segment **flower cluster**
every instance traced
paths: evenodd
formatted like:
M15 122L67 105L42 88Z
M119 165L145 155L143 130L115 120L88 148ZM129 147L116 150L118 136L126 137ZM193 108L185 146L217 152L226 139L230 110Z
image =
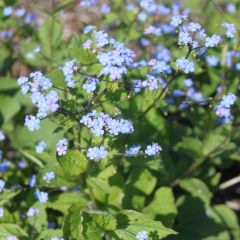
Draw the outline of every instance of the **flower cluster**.
M171 24L173 26L179 28L179 34L178 41L179 45L185 45L189 47L191 49L195 49L200 48L204 45L205 47L209 48L217 46L221 43L222 39L220 35L215 34L211 36L207 36L204 29L202 27L199 23L193 22L188 23L186 20L187 20L187 16L179 15L172 17ZM229 36L234 33L234 25L224 23L223 26L228 29L226 35Z
M181 59L177 59L176 62L176 67L181 70L185 73L187 74L195 71L195 67L194 63L185 58L179 58Z
M231 120L232 119L231 110L230 112L230 107L236 102L237 98L234 94L230 93L226 94L228 95L224 95L221 101L216 107L216 114L218 117L227 119Z
M83 85L83 89L86 90L87 93L90 93L95 91L97 87L97 85L99 82L100 81L96 78L92 77L87 77L87 79L85 83Z
M83 116L80 122L88 128L90 129L91 133L95 135L95 136L99 136L103 135L106 131L115 136L119 135L120 133L125 134L129 134L133 132L134 130L132 123L130 121L123 119L116 119L105 113L97 113L97 111L93 110L93 111Z
M66 138L62 138L64 139L59 140L56 145L56 148L58 156L61 156L66 155L68 147L68 140Z
M36 116L26 116L25 122L25 126L29 128L30 131L38 130L40 127L40 119L42 119L46 117L51 113L53 113L57 111L59 107L58 100L59 100L58 93L55 91L49 89L52 87L52 83L50 79L44 76L41 72L37 71L38 72L31 73L29 78L27 77L23 77L23 76L18 79L18 83L21 88L23 94L25 94L29 92L31 93L31 99L33 104L38 108L38 112Z
M148 74L146 77L147 77L147 79L143 81L141 80L132 80L132 84L133 84L132 88L134 92L139 92L142 90L140 89L144 89L148 88L151 91L158 90L160 85L163 89L164 87L165 89L166 83L162 78L153 76L153 75Z
M76 84L74 80L73 79L74 72L77 71L77 66L75 66L76 62L76 61L74 58L73 60L65 62L64 66L62 67L61 68L65 78L65 81L68 87L72 88L75 87Z
M87 152L87 156L90 160L99 161L99 160L104 158L108 155L108 151L102 146L98 147L93 147L89 148Z
M234 24L230 23L232 24L224 22L222 25L226 30L226 31L225 35L229 38L231 38L231 39L235 37L235 35L237 32L237 31Z
M135 57L135 53L131 50L125 47L124 44L117 41L109 37L107 33L103 31L94 31L94 35L96 43L97 53L97 58L101 64L102 64L103 68L100 73L100 75L110 75L111 79L114 80L119 79L123 76L122 75L127 73L128 72L128 68L133 62L133 58ZM91 45L92 41L88 41L84 43L84 47L85 49L89 49ZM94 49L93 52L96 52L96 49Z

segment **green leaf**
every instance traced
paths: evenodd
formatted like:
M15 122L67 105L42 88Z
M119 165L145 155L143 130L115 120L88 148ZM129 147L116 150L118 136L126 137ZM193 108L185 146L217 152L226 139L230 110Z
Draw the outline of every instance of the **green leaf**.
M150 194L151 194L153 190L156 185L157 181L156 177L154 177L148 169L137 168L139 169L134 169L131 173L129 180L129 184L126 185L125 192L125 196L123 200L124 206L125 208L129 208L134 207L135 209L139 209L143 207L144 205L145 197Z
M19 150L19 151L23 156L37 165L42 168L44 166L42 162L38 158L31 154L31 152L26 150L20 149Z
M234 240L235 239L240 239L240 230L237 217L233 211L231 209L224 205L218 205L214 207L215 212L217 213L222 220L226 228L230 233Z
M69 56L70 54L71 58L73 58L77 59L81 64L90 64L96 61L96 57L91 51L85 50L82 48L73 48L69 50Z
M124 210L119 213L117 217L118 225L118 229L114 231L118 238L122 240L135 240L136 238L136 234L141 231L146 231L149 235L153 234L158 235L159 239L161 239L167 236L173 234L177 234L174 230L167 228L160 222L151 220L148 216L138 212L130 210Z
M72 176L77 176L84 172L87 168L88 161L83 153L78 150L69 150L65 156L63 156L59 157L58 160L62 167Z
M221 219L209 205L204 203L203 201L198 198L190 196L182 196L177 200L178 208L178 221L176 226L176 230L180 233L175 236L171 236L166 239L170 240L213 240L230 240L230 236L224 227Z
M177 210L174 201L174 197L172 191L172 189L168 187L160 187L155 193L154 198L150 204L144 209L144 213L145 213L156 219L160 221L166 226L170 227L173 223L173 221L177 213Z
M82 213L83 219L82 221L83 225L83 235L85 238L86 239L94 239L98 240L102 239L102 234L107 231L115 230L117 226L117 224L116 220L113 216L109 214L104 212L91 211L89 212L84 212Z
M5 189L4 192L3 191L0 195L0 206L5 205L3 204L7 203L21 192L21 190L14 191Z
M28 237L28 234L21 228L17 225L15 224L5 223L1 223L0 226L0 239L4 239L4 240L8 237L10 236L23 237Z
M28 223L34 227L38 232L42 232L43 230L47 228L48 224L46 209L46 207L45 205L40 203L41 202L36 202L35 204L30 207L35 208L36 208L40 211L39 212L37 216L28 217Z
M13 116L19 112L20 108L20 104L14 98L7 95L0 95L0 103L1 101L0 108L0 112L3 116L4 120L5 123L12 119Z
M63 30L62 26L59 20L56 16L50 16L42 25L39 29L38 32L39 37L42 47L42 52L46 57L51 58L53 57L54 53L54 52L59 45L61 41L61 38Z
M83 240L82 233L81 215L80 212L82 210L75 206L72 206L69 210L67 215L65 216L64 223L63 227L64 239L75 240Z
M56 229L58 230L48 230L42 231L37 239L38 240L46 240L50 239L49 240L54 237L56 237L61 238L63 234L62 235L62 230Z
M17 89L19 88L16 80L10 77L1 77L0 80L0 91L4 91L9 90Z
M66 213L71 206L74 205L74 206L80 208L78 209L82 209L87 205L87 201L84 198L84 197L81 193L73 192L69 193L67 192L57 195L59 196L53 197L47 202L47 207L52 209L60 211L64 213Z
M192 178L188 179L185 179L180 182L179 186L188 192L191 193L192 196L197 197L201 199L206 203L209 203L211 199L212 195L212 194L205 183L200 180L196 178Z

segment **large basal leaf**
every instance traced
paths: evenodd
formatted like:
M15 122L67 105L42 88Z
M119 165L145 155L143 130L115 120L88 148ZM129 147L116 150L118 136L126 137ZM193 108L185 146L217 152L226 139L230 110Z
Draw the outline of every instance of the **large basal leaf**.
M85 171L87 167L88 161L83 153L78 150L69 150L65 156L63 156L59 157L58 160L62 167L72 176L77 176L84 172L86 172Z

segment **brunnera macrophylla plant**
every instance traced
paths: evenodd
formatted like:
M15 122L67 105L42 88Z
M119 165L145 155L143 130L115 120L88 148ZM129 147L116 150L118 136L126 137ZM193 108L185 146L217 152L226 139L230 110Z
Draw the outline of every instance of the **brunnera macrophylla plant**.
M92 25L86 26L80 36L74 36L67 52L60 60L54 62L52 50L40 44L34 52L53 65L49 67L40 67L28 74L17 78L18 87L21 91L21 98L25 97L31 99L31 104L26 111L24 126L35 136L39 136L32 151L18 147L19 155L31 161L33 165L28 166L24 159L19 160L17 164L16 179L9 171L15 167L7 159L6 150L0 152L1 163L0 202L0 239L77 239L104 240L199 239L213 238L231 240L239 235L234 213L224 205L212 205L211 200L213 194L209 189L215 189L219 182L219 176L216 170L224 156L224 144L231 158L235 158L238 139L235 134L238 126L236 89L217 79L212 86L207 85L202 89L201 83L205 69L210 73L216 68L224 68L221 61L214 53L227 46L231 48L237 41L237 31L234 24L226 21L219 23L217 32L211 33L192 18L188 10L181 9L178 4L167 6L151 0L143 0L124 5L124 11L134 16L133 22L138 22L139 40L134 44L111 36L116 34L110 30L123 26L118 22L101 29ZM238 66L235 62L240 56L234 50L227 53L227 71L235 73ZM101 12L107 15L118 11L118 3L100 5ZM19 214L11 215L7 207L8 201L13 198L21 202L11 209L21 209ZM80 1L81 8L89 8L98 6L98 1ZM3 149L9 138L5 131L0 131L0 139ZM164 15L169 20L162 23L150 18ZM196 222L197 230L185 223L192 222L195 217L200 220ZM50 138L55 138L54 148L48 144ZM11 8L4 8L4 15L9 16ZM42 137L42 131L48 132ZM39 30L41 37L44 30ZM124 25L134 24L130 21ZM213 161L209 167L209 159Z

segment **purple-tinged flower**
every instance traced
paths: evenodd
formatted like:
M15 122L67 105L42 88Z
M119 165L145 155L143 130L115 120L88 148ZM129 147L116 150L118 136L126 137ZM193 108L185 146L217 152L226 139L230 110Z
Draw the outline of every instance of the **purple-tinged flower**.
M145 29L144 34L149 35L147 34L152 34L157 36L161 36L162 32L161 28L158 28L154 26L151 25Z
M222 25L226 30L226 31L225 35L229 38L234 38L234 36L237 32L237 31L234 24L230 23L228 23L224 22Z
M218 107L217 105L215 112L217 116L221 118L224 117L229 117L231 114L230 109L222 107L220 104Z
M89 50L90 49L93 42L91 39L89 39L83 43L83 47L85 50Z
M152 143L150 146L149 144L145 150L145 154L148 156L153 156L157 154L158 152L162 151L162 147L156 143Z
M5 239L8 240L17 240L19 239L15 236L9 236Z
M61 156L66 155L68 147L68 142L66 138L62 138L64 139L59 140L56 145L56 149L58 156Z

